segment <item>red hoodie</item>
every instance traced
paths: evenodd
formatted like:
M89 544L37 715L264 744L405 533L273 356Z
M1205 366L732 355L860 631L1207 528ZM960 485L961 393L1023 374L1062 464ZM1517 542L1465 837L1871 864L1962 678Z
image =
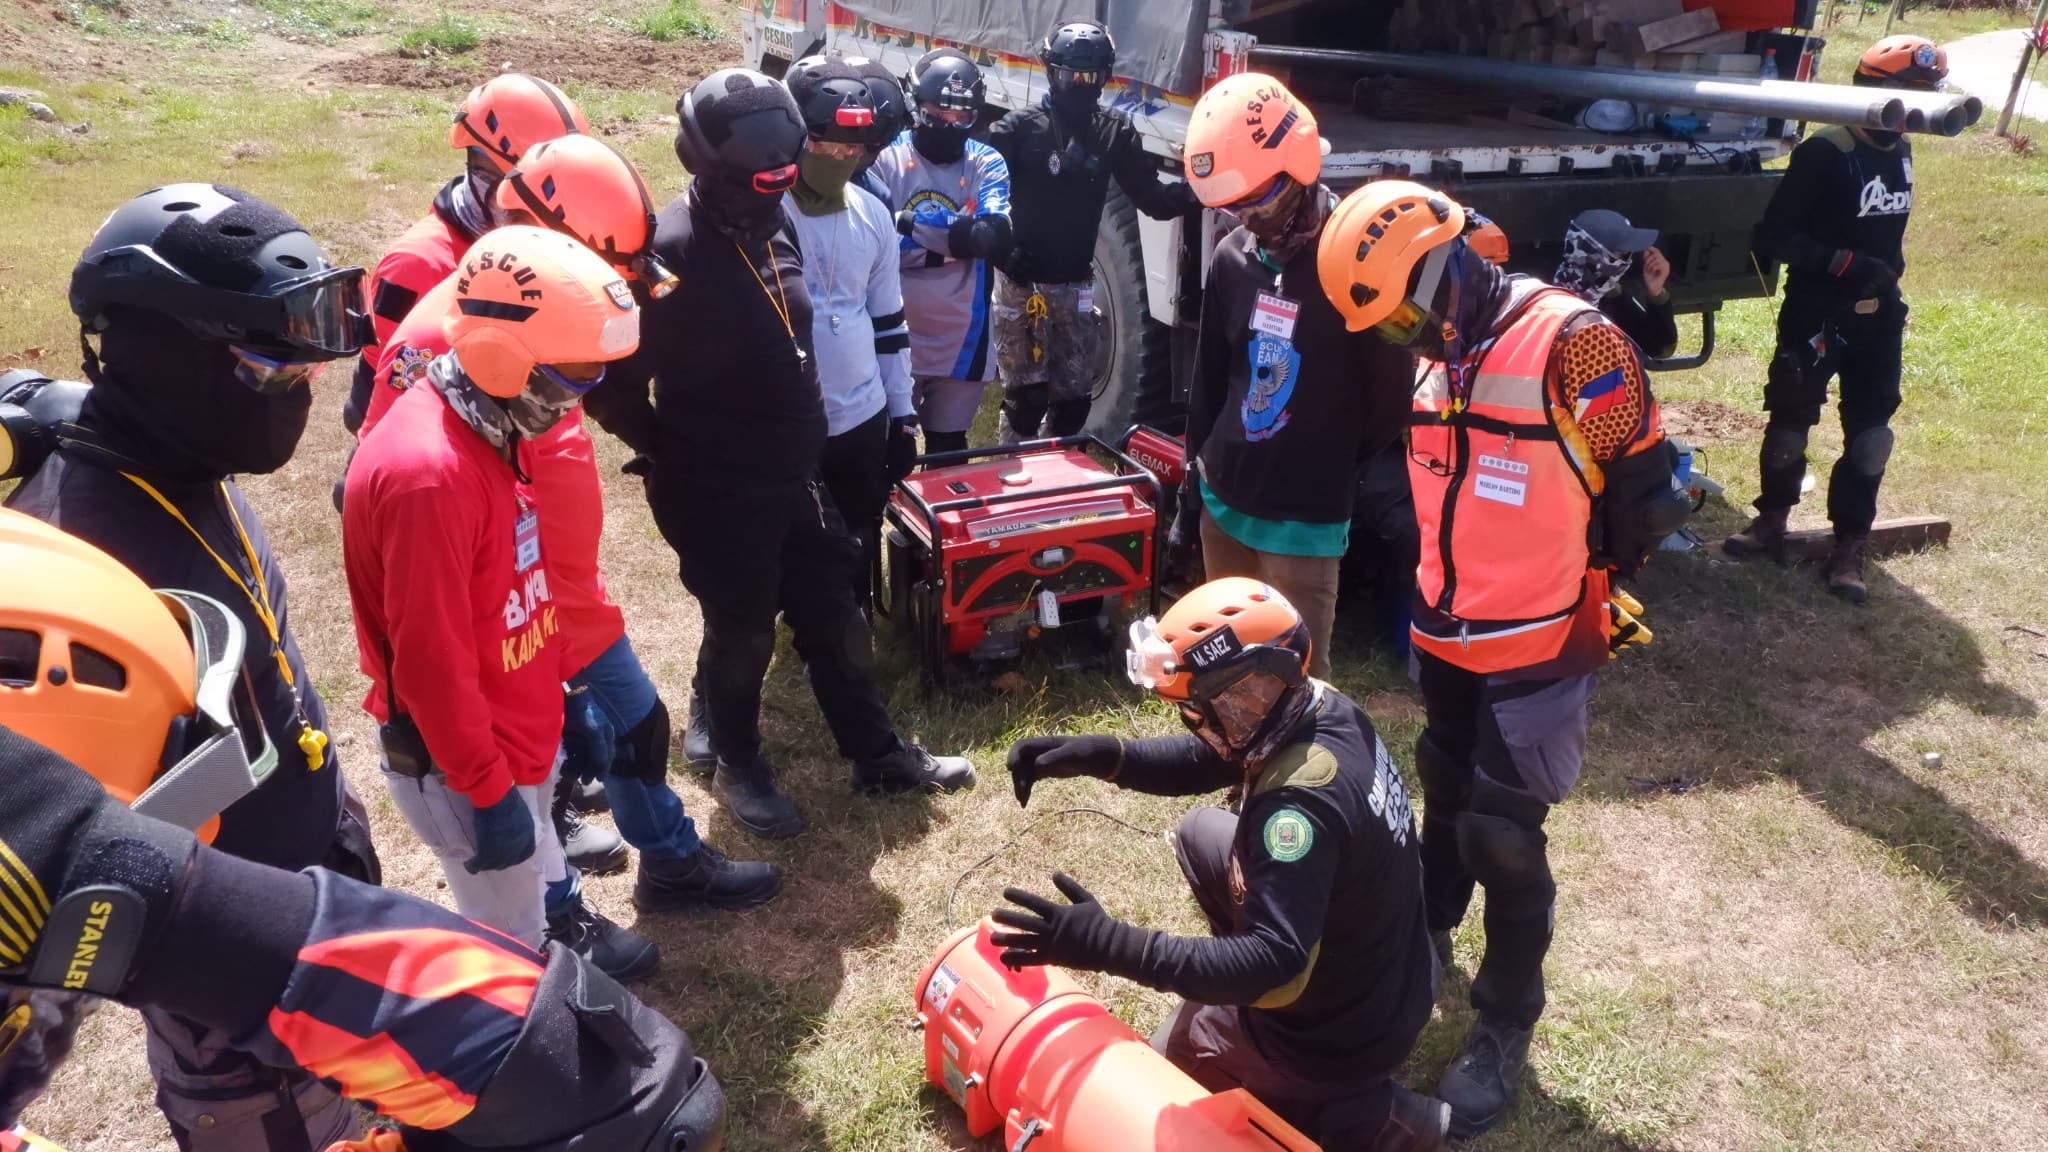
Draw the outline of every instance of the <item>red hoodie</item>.
M562 667L566 676L576 675L625 634L622 610L609 598L598 557L605 513L594 447L579 406L531 444L530 473L541 517L540 526L549 548L548 570L562 625ZM441 321L453 307L456 274L450 273L427 293L384 344L362 429L365 437L410 385L421 380L427 364L449 350Z
M360 446L346 478L342 548L363 673L373 682L363 707L381 722L390 719L390 680L395 677L401 710L412 718L449 785L480 807L498 802L512 786L544 782L553 764L563 724L560 622L543 556L544 541L531 491L489 444L454 413L432 387L406 389Z

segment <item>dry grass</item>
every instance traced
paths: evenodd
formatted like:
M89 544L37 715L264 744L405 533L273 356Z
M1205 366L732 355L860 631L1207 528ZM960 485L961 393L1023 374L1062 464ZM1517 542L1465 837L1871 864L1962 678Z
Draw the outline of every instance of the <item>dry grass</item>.
M1658 643L1614 669L1600 692L1586 782L1550 822L1562 894L1550 997L1522 1107L1484 1149L2048 1149L2048 991L2048 759L2041 750L2048 642L2007 626L2048 627L2036 599L2048 553L2036 491L2048 460L2048 336L2038 274L2048 253L2048 163L1971 137L1918 144L1921 202L1911 239L1909 371L1885 510L1947 513L1958 526L1951 550L1878 564L1870 607L1852 611L1821 596L1810 574L1672 557L1640 581ZM960 885L959 915L985 910L1003 887L1069 867L1121 915L1192 932L1198 924L1164 844L1087 815L1030 823L1059 805L1095 805L1145 829L1169 826L1181 806L1074 781L1047 786L1030 814L1014 807L998 762L1016 732L1172 723L1129 692L1089 676L1029 676L1036 692L933 703L920 697L904 653L886 644L879 655L903 722L935 746L973 749L986 773L981 791L945 800L880 805L851 799L791 659L780 660L770 686L767 733L813 830L793 845L748 843L688 777L677 786L720 845L776 859L793 872L787 895L758 913L643 922L669 959L647 995L688 1027L733 1094L737 1149L931 1150L969 1147L950 1104L922 1084L916 1040L905 1029L911 975L947 930L946 901L962 869L1014 837L1018 845ZM388 35L291 46L256 32L264 52L221 51L203 36L107 30L93 42L32 12L9 10L0 30L34 51L0 58L0 81L42 88L66 122L92 121L82 137L0 120L0 362L74 368L62 285L76 251L109 207L162 179L219 176L278 199L351 260L371 261L453 165L443 143L449 89L352 88L333 71L337 59L389 49ZM296 630L340 728L347 770L371 800L392 884L437 899L438 872L390 810L374 777L327 489L346 442L333 416L344 375L330 372L300 459L249 487L287 558ZM169 1148L148 1096L133 1017L107 1011L34 1120L76 1152ZM698 625L634 487L612 484L605 561L640 648L673 705L684 698ZM1751 302L1723 317L1724 349L1708 369L1659 383L1715 440L1710 466L1738 505L1752 495L1757 403L1771 309ZM604 131L626 141L664 195L681 187L662 121L681 78L639 74L575 92ZM1411 744L1421 717L1397 670L1340 647L1338 681L1366 702L1395 748ZM505 0L463 8L487 30L603 28L639 5ZM1470 1022L1457 981L1406 1072L1413 1084L1433 1083ZM1101 994L1143 1030L1164 1017L1168 998L1101 980ZM434 18L436 6L412 1L378 5L392 29ZM592 884L604 909L632 924L624 877ZM1852 15L1828 53L1839 72L1858 48ZM1457 942L1466 975L1482 942L1475 917ZM1814 454L1824 468L1840 439L1823 425ZM1705 527L1725 531L1743 514L1717 504ZM274 61L285 82L252 75L256 58ZM1630 781L1697 780L1683 794ZM1915 13L1917 31L1947 18Z

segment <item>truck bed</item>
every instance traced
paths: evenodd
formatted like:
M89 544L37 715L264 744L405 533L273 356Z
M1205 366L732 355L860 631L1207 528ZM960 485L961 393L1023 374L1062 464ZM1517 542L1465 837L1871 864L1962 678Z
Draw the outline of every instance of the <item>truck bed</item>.
M1426 122L1380 119L1343 108L1318 106L1320 131L1332 146L1324 173L1335 180L1363 179L1405 169L1414 176L1442 169L1457 175L1582 173L1640 164L1651 172L1663 164L1682 163L1686 168L1715 169L1728 167L1738 152L1757 152L1764 161L1780 154L1785 142L1772 139L1703 141L1695 144L1652 136L1628 136L1478 117Z

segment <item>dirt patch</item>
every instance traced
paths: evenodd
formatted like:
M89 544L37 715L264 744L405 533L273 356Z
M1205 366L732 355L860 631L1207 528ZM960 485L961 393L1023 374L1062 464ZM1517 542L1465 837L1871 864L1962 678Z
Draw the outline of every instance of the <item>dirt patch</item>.
M469 86L501 71L531 72L557 83L676 91L733 61L733 43L688 40L660 43L614 31L594 28L575 36L489 35L475 49L460 55L415 59L403 57L394 49L331 64L322 72L344 82L418 89L442 89Z
M1743 440L1759 434L1765 425L1763 413L1741 410L1713 400L1680 400L1664 402L1661 406L1664 430L1695 445L1708 445Z

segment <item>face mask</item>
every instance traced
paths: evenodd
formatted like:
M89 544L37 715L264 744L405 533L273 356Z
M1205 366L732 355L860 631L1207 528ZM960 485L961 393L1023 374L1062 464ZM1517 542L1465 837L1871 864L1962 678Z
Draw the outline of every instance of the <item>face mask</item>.
M972 127L920 121L912 129L913 143L917 151L927 159L937 164L950 164L959 161L964 154L966 144L971 134Z
M1099 106L1099 102L1102 91L1100 87L1075 84L1063 87L1055 87L1047 94L1047 106L1062 122L1071 126L1083 126L1091 123Z
M179 479L207 480L275 472L291 459L308 423L312 400L311 384L304 379L264 394L243 383L236 356L225 344L199 337L164 314L123 308L100 339L101 382L94 409L110 417L133 453Z
M801 212L813 216L825 215L845 207L844 189L865 159L864 154L848 158L839 158L807 151L799 159L799 179L790 194Z
M1565 253L1554 275L1553 285L1571 292L1590 303L1596 303L1615 289L1631 266L1631 258L1628 254L1612 252L1575 223L1566 228Z
M782 193L766 194L754 190L750 184L735 184L704 176L691 182L690 189L693 207L699 210L716 230L736 240L757 244L771 236L782 226L781 206Z
M521 437L530 440L536 439L554 427L574 408L575 404L558 405L543 401L527 391L503 404L513 426Z
M509 446L515 434L524 434L515 426L507 404L479 389L460 369L459 362L452 353L437 358L427 366L427 380L460 419L500 452Z

